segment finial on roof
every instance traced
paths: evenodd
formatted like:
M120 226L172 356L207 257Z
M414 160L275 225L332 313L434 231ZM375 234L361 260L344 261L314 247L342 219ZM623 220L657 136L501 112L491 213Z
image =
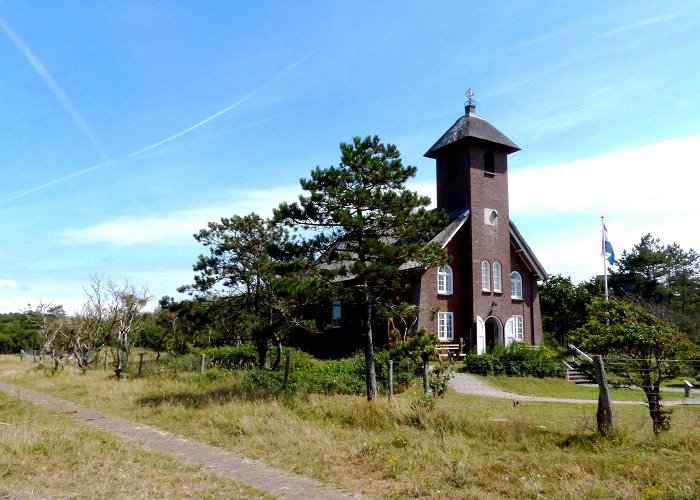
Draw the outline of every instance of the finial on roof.
M475 113L476 102L473 98L474 94L473 90L470 88L466 91L466 95L468 99L465 103L465 114L470 115Z

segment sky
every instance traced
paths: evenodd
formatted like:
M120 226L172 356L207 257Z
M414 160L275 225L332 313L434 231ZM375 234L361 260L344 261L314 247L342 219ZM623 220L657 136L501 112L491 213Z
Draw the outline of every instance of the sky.
M470 1L448 2L374 1L286 1L0 0L0 313L19 311L42 303L63 304L67 311L79 310L92 276L119 284L148 287L154 303L165 294L181 299L177 287L192 283L197 256L207 251L192 236L210 221L254 211L266 217L281 201L294 201L301 192L298 181L317 166L338 165L340 143L375 133L400 149L404 162L419 168L411 188L434 197L435 164L422 154L464 113L465 90L473 88L478 113L522 148L509 157L510 215L549 274L570 276L576 284L602 272L601 216L605 217L609 238L618 256L649 232L664 244L676 242L684 249L700 249L699 208L697 183L700 152L700 11L694 1Z

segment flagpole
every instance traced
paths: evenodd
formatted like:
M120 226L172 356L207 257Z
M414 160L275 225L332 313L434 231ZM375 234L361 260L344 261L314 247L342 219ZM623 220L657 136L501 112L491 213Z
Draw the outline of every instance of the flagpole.
M602 252L601 252L603 260L604 270L604 278L605 296L605 300L608 301L608 282L607 265L607 261L605 251L605 238L604 229L605 227L604 222L604 218L605 217L601 216L601 238Z

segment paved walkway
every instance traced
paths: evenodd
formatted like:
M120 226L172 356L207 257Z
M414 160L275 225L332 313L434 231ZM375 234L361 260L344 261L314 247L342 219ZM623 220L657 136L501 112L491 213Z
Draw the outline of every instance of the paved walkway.
M40 406L61 412L129 441L135 442L152 451L166 453L177 457L185 463L202 467L228 479L244 483L282 499L338 499L361 498L361 495L327 487L315 480L269 467L261 462L247 459L235 453L172 434L146 425L107 415L80 405L7 383L0 382L0 390Z
M597 399L575 399L529 396L516 394L503 391L489 384L479 377L466 373L453 373L449 383L450 387L457 392L464 394L468 394L503 399L522 401L534 401L568 403L597 404ZM683 400L663 401L663 406L694 405L700 404L700 399L684 398ZM639 404L644 405L644 401L626 401L613 401L614 404Z

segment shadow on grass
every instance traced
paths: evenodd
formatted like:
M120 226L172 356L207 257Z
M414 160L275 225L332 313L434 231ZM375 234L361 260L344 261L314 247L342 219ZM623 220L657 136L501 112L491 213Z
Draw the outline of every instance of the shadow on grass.
M600 447L601 446L605 446L621 444L624 440L623 434L613 429L605 436L596 433L574 434L569 436L557 445L563 449L577 449L591 451Z

